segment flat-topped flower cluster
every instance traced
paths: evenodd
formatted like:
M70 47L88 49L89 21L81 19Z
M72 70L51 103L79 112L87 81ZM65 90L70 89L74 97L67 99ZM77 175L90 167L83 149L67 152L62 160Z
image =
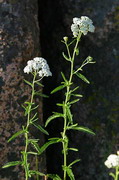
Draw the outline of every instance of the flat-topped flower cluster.
M88 32L94 32L95 28L91 19L86 16L81 16L81 18L76 18L78 17L73 18L73 24L71 26L71 31L73 32L73 36L76 37L78 36L79 32L84 33L82 34L87 35Z
M117 154L111 154L111 156L110 154L105 162L105 166L106 164L107 168L114 168L118 166L119 166L119 154L115 155Z
M47 76L52 76L52 74L46 60L44 58L40 57L37 57L33 58L33 60L29 60L27 63L27 65L24 69L24 73L28 73L27 74L34 72L37 72L40 77L45 77L43 76L49 77Z

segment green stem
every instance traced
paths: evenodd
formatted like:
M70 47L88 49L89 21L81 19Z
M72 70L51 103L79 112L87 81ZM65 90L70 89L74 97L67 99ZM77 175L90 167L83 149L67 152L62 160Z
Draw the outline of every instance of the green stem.
M26 157L24 159L25 163L24 161L25 173L25 177L26 175L25 180L28 180L29 172L28 156L27 149L28 151L28 138L29 140L28 134L28 130L30 123L30 119L31 109L33 101L34 95L34 87L36 75L37 75L35 71L32 84L32 91L30 103L31 103L29 106L27 120L26 128L24 129L26 129L25 138L25 148L24 155L25 153L24 157Z
M67 104L70 99L70 89L73 77L74 66L74 62L76 51L81 35L80 33L77 38L76 45L75 45L72 58L71 57L68 45L67 46L67 42L66 45L69 57L71 60L70 75L67 88L66 91L66 95L63 109L64 119L64 126L62 136L63 140L62 145L63 143L63 148L64 164L63 163L64 170L64 180L66 180L66 168L65 168L67 165L67 157L68 141L66 135L68 121L67 120L66 108Z
M116 169L116 173L115 180L118 180L119 170L118 172L119 168L117 165Z

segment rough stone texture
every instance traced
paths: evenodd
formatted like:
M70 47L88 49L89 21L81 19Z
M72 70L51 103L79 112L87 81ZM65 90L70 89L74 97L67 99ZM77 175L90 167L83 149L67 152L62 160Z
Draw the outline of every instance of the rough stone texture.
M28 99L31 89L24 83L23 79L25 78L30 80L31 77L23 74L23 69L26 64L27 60L37 56L40 54L39 35L39 28L37 16L38 16L38 4L37 0L31 1L33 0L27 0L23 1L17 0L4 0L0 2L0 160L0 167L9 161L20 160L20 152L24 147L24 143L23 136L21 136L15 140L9 143L7 143L8 138L13 134L21 129L23 124L25 124L25 118L23 118L23 108L21 108L21 104ZM0 180L24 180L22 169L18 167L1 170L0 168ZM37 99L37 103L39 103L39 116L42 125L42 103L41 99ZM40 170L43 171L45 170L45 158L41 156L40 161ZM32 129L32 135L36 134L35 137L40 137L41 143L43 143L44 139L43 135L39 134L36 130ZM32 160L32 164L34 164L34 160Z
M93 21L96 29L94 34L88 34L88 36L83 37L80 46L80 58L75 62L78 67L80 63L80 59L84 59L89 55L91 55L97 63L84 68L84 75L86 75L91 82L91 84L87 85L75 78L75 85L80 84L80 92L83 92L84 97L79 103L72 108L75 121L92 129L96 132L96 136L93 137L82 133L73 133L69 134L72 146L79 148L79 153L73 153L72 160L76 158L81 158L81 161L79 165L74 166L74 169L76 180L109 180L107 169L104 165L104 162L107 156L111 153L116 153L119 147L118 141L119 141L119 100L119 34L119 0L89 0L48 0L46 1L39 1L40 6L40 10L41 44L43 55L45 58L49 59L49 63L53 73L52 81L45 81L47 87L43 90L47 93L51 91L61 80L60 71L68 72L68 68L67 64L63 62L63 59L61 53L64 48L60 41L64 35L71 36L70 26L72 22L72 17L79 17L83 15L89 16ZM60 172L60 167L57 162L61 162L61 158L57 153L61 151L60 146L55 147L49 148L48 157L49 171ZM50 110L48 105L45 108L45 115L46 119L51 112L56 110L56 101L61 102L62 97L61 93L57 93L44 102L45 105L50 104ZM50 136L57 136L62 128L62 121L52 122L53 123L49 127Z

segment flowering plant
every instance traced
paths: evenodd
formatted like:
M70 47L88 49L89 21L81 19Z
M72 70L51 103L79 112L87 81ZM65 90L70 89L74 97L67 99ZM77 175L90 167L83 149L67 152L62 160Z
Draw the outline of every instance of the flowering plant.
M23 106L21 107L23 107L25 111L24 114L27 119L26 126L22 126L22 130L19 131L12 135L8 141L9 143L12 139L13 140L20 135L24 135L25 147L23 151L21 153L21 160L19 161L15 161L9 162L2 167L5 168L18 165L19 165L23 166L25 173L25 180L28 180L31 176L35 174L37 176L37 180L39 179L38 176L44 176L46 175L38 171L38 165L37 156L39 155L45 150L44 145L41 147L39 147L39 139L35 139L31 138L29 134L30 134L29 130L30 126L33 126L40 130L43 133L47 135L48 135L48 133L38 122L38 118L37 113L34 113L34 109L36 111L38 107L38 105L35 105L34 98L39 95L42 96L46 96L39 91L36 91L35 88L36 85L41 86L43 85L40 82L43 78L44 77L52 76L52 73L51 73L48 65L46 60L44 58L40 57L37 57L32 60L27 61L27 65L24 69L24 73L28 73L27 74L31 73L33 76L32 82L30 82L26 80L24 80L31 88L31 94L30 101L25 102ZM36 168L35 170L31 170L29 159L30 154L31 155L35 155L36 157ZM31 145L33 148L33 150L30 149Z
M55 180L65 180L68 178L75 180L75 178L72 170L72 166L76 163L80 161L80 159L76 159L69 163L67 161L68 151L79 151L75 148L69 147L69 140L67 132L71 130L81 131L92 135L96 134L92 130L86 127L81 126L77 123L74 123L73 115L71 111L72 105L79 101L83 97L82 94L77 93L79 86L75 87L73 85L73 80L75 76L82 80L86 83L90 83L88 79L81 73L85 65L95 63L92 58L93 57L88 56L81 64L76 70L75 67L75 59L78 54L79 56L79 49L78 45L82 35L87 35L88 32L94 32L95 28L94 28L92 20L85 16L80 17L82 18L76 18L78 17L73 18L73 23L71 26L71 30L73 33L73 40L69 43L68 37L64 37L62 41L66 47L67 51L67 55L63 52L64 59L70 63L70 72L67 78L62 71L61 74L63 80L59 86L54 89L51 93L52 94L65 88L65 95L64 99L62 103L59 103L56 105L62 108L62 113L55 112L46 120L45 127L53 120L57 118L61 118L64 124L63 129L61 133L61 137L56 137L50 138L41 148L39 145L39 139L34 139L30 137L29 127L34 126L42 132L48 135L48 133L43 127L38 124L38 118L37 113L34 113L34 109L36 111L39 105L35 105L34 97L38 95L46 97L41 92L36 90L36 85L41 86L43 85L40 82L44 76L48 77L49 76L53 76L45 59L40 57L37 57L27 62L27 66L24 69L24 73L31 74L33 75L32 83L26 80L25 81L31 88L31 96L30 101L24 103L23 107L25 112L25 116L27 119L26 126L23 126L21 131L14 134L8 141L9 142L14 139L20 135L24 135L25 143L25 147L21 154L21 161L16 161L10 162L4 165L3 168L6 168L11 166L20 165L24 168L25 174L25 180L28 180L31 176L35 174L38 180L40 178L37 176L44 176L46 180L48 178ZM62 143L63 163L62 167L63 173L63 178L56 174L49 174L45 175L45 174L38 171L38 164L36 163L36 170L31 170L29 159L29 155L35 155L36 157L46 150L47 147L56 143ZM71 45L74 45L73 52L71 50ZM32 150L30 149L31 145L34 149Z
M71 180L75 180L75 178L72 170L72 166L76 163L80 161L80 159L76 159L68 164L67 160L68 152L71 151L78 151L78 149L69 147L69 139L67 133L67 132L71 130L82 131L93 135L95 134L93 131L86 127L79 126L79 124L78 123L74 123L73 115L71 111L71 108L73 104L79 101L82 96L82 95L76 92L79 87L80 86L74 87L73 82L74 77L77 77L81 79L86 83L90 83L88 79L81 73L79 72L83 71L83 68L85 65L95 63L92 58L92 57L88 56L83 62L76 70L75 67L75 57L79 54L79 50L78 45L82 35L86 35L89 32L94 32L94 28L92 20L85 16L80 17L82 18L76 18L78 17L73 18L73 24L71 25L71 29L73 33L73 41L69 42L68 37L64 37L62 42L63 42L66 47L67 51L67 56L63 51L62 55L63 54L64 59L70 63L70 71L68 79L62 71L61 74L63 81L62 81L60 86L56 87L51 93L52 94L63 89L65 89L65 95L64 99L62 103L59 103L56 105L62 108L62 113L56 112L53 113L47 120L45 124L46 127L51 121L55 119L60 118L63 120L64 124L63 129L61 133L61 137L57 137L53 138L50 139L49 142L58 143L62 143L63 163L62 168L63 172L63 180L65 180L69 177ZM54 180L61 180L62 178L61 178L57 175L51 175L50 173L49 177ZM72 44L74 44L73 54L72 52L71 54L71 48L70 50Z
M107 159L104 164L106 164L104 165L108 167L106 168L110 168L108 169L113 168L115 169L115 174L113 173L108 174L110 175L115 179L113 180L118 180L119 174L119 153L117 150L117 154L118 155L114 154L109 155Z

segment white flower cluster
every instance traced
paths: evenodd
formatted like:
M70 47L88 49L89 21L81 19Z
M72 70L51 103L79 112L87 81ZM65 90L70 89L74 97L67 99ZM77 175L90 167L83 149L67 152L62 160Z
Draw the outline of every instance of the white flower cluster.
M111 154L111 156L110 154L104 164L108 167L106 168L113 168L119 166L119 155L113 154Z
M81 18L76 18L78 17L73 18L73 24L71 26L71 31L73 32L73 36L76 37L78 36L79 32L83 33L85 35L89 32L87 31L92 32L94 32L95 28L91 19L86 16L81 16Z
M28 73L27 74L31 73L35 71L37 71L40 77L46 76L49 77L47 76L52 76L52 74L46 60L44 58L40 57L36 57L32 60L29 60L27 63L27 65L24 69L24 73Z

